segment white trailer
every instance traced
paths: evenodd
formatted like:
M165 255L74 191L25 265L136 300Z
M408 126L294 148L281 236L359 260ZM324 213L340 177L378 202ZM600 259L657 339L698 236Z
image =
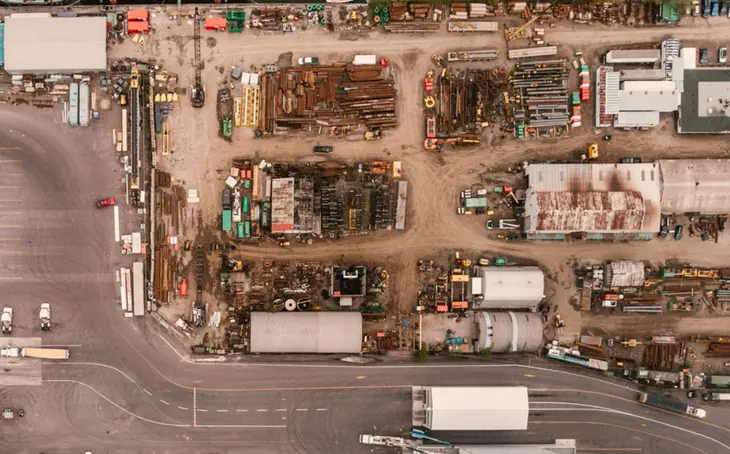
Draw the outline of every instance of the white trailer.
M0 316L0 322L2 325L2 334L12 334L13 325L12 327L13 315L13 309L8 307L4 307L2 313Z
M145 285L144 276L144 266L143 262L133 262L133 277L132 281L133 287L133 310L134 316L144 316L145 312L145 300L144 283Z
M413 411L413 426L426 428L433 431L485 431L508 430L527 430L529 407L527 388L522 386L510 387L412 387Z
M357 55L355 56L353 61L353 65L376 65L377 63L377 56L373 54L369 55Z
M51 331L51 310L50 303L42 303L40 307L39 315L40 321L40 326L42 331Z
M70 355L68 349L42 348L32 348L4 348L0 349L0 357L9 357L14 358L21 357L43 359L68 359Z

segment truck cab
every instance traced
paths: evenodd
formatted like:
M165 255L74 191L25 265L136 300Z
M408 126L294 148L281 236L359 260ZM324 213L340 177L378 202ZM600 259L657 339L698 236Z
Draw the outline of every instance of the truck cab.
M41 330L44 331L51 331L51 312L50 303L42 303L40 309L39 314Z
M2 333L8 335L12 334L13 308L5 307L0 315L0 323L2 326Z

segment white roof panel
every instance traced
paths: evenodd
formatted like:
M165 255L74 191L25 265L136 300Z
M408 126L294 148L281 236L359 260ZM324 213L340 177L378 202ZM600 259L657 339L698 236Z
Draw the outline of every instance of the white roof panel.
M671 90L663 91L637 90L622 90L619 92L620 98L620 111L646 111L649 106L654 110L660 112L673 112L677 110L680 104L680 99L681 93L676 90L676 84L670 80L673 87Z
M529 409L528 392L527 387L431 387L431 419L430 427L437 430L527 430Z
M682 160L659 160L662 177L662 188L661 211L668 214L682 213L723 214L730 212L730 159L684 159Z
M534 309L543 299L545 287L545 280L544 273L537 267L492 267L481 267L482 287L482 294L484 299L479 303L480 308L530 309Z
M360 312L281 312L277 313L259 312L251 312L251 345L250 352L255 353L360 353L362 341L362 317Z
M656 111L620 111L616 117L614 123L614 127L621 128L655 127L660 123L660 113Z
M106 42L106 18L102 16L66 17L31 16L31 17L11 15L5 19L5 70L12 74L45 74L105 71L107 67Z

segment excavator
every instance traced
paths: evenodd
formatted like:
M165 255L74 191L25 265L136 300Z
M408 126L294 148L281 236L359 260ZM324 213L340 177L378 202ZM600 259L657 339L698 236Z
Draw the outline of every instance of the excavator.
M436 150L440 151L443 145L447 144L451 144L455 146L472 145L476 145L480 143L480 139L468 139L460 137L455 138L429 138L425 139L424 146L424 150L429 151Z

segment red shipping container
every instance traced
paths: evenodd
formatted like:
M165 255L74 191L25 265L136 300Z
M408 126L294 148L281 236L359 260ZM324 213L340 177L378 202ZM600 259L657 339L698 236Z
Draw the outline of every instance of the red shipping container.
M142 21L147 22L149 18L149 12L145 8L141 10L129 10L127 13L127 17L128 21Z
M129 34L142 33L149 33L149 23L147 22L133 21L129 21L127 29Z

